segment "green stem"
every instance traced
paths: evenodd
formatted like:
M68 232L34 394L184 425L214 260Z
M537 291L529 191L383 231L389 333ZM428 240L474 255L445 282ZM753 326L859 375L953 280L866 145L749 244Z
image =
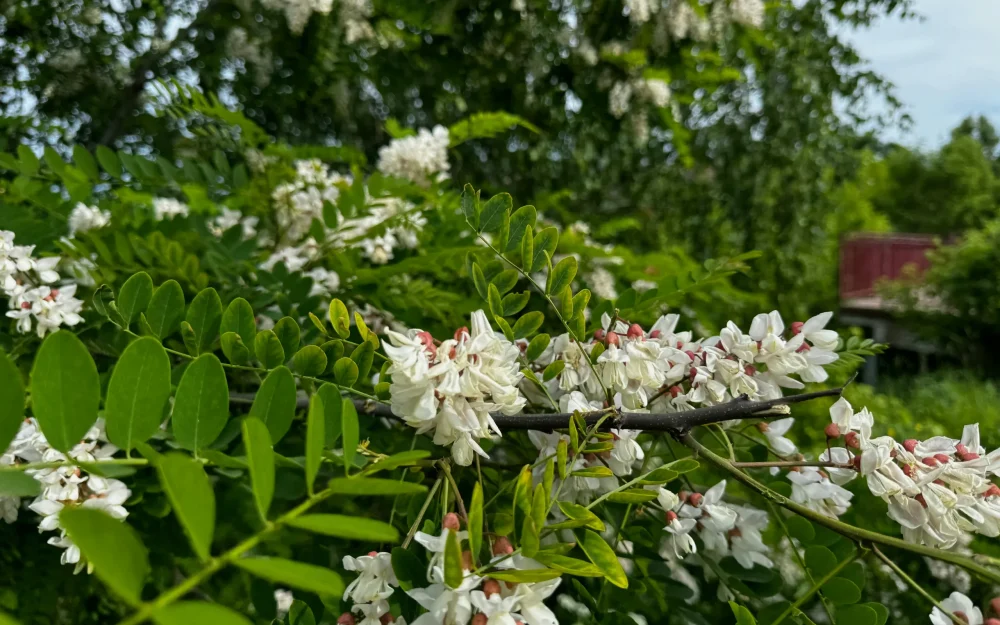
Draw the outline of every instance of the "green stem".
M428 494L414 522L411 526L403 543L401 548L405 549L409 546L423 519L429 506L442 482L442 478L438 477Z
M875 554L912 588L919 594L940 610L944 614L948 616L956 625L967 625L967 622L962 620L953 613L946 609L931 595L919 584L903 571L896 563L881 552L878 548L873 545L873 550Z
M808 568L801 554L792 541L791 535L784 521L776 507L770 502L766 502L776 522L789 542L789 546L796 560L809 583L815 584L815 580ZM817 591L820 600L830 620L831 625L835 623L835 620L832 608L822 592Z
M851 557L846 558L819 580L808 590L787 608L773 621L772 625L779 625L782 621L793 613L813 595L817 593L821 587L842 571L845 567L855 560L858 555L856 551Z
M682 436L682 442L692 449L705 460L733 476L736 480L778 505L804 517L817 524L832 530L857 542L877 544L895 548L957 565L994 583L1000 584L1000 573L981 565L970 558L946 551L905 541L904 540L854 526L824 515L790 500L759 482L704 446L689 433Z
M209 561L207 566L178 585L159 596L153 601L145 603L130 617L120 622L119 625L137 625L152 617L156 612L187 595L215 573L234 562L256 546L268 536L278 531L288 522L302 515L314 506L334 494L334 489L326 489L314 495L274 521L266 524L264 529L243 541L221 555Z
M449 463L445 459L440 465L454 493L459 510L460 515L464 523L468 526L468 514L462 497L457 484L450 470Z

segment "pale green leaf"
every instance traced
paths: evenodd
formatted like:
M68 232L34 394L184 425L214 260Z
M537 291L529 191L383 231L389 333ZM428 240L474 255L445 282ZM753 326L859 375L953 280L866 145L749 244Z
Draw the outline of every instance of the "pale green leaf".
M157 338L143 337L132 342L122 354L112 373L107 392L104 415L108 439L118 447L128 450L152 437L159 429L164 417L164 410L171 391L171 371L169 357Z
M75 334L67 330L60 330L46 337L37 353L31 374L31 397L33 413L49 444L59 451L67 452L80 442L97 419L101 385L95 363L86 347Z
M183 454L174 452L166 454L157 461L156 465L163 489L180 524L192 545L194 551L202 561L208 561L214 532L216 503L212 486L202 464Z

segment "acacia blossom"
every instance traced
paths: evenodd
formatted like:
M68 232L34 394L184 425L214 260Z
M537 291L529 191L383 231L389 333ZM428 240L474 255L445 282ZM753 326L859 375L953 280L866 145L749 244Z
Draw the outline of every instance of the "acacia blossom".
M9 310L5 315L16 321L16 330L21 333L35 332L41 338L63 326L75 326L83 320L80 314L84 303L75 297L77 285L72 283L63 283L56 268L62 259L58 256L34 258L34 246L14 245L15 234L10 231L0 231L0 293L8 299Z
M377 169L384 174L406 179L421 186L427 186L432 182L446 179L450 166L447 152L450 142L450 136L447 128L439 125L430 130L422 128L414 135L394 139L387 145L380 148Z

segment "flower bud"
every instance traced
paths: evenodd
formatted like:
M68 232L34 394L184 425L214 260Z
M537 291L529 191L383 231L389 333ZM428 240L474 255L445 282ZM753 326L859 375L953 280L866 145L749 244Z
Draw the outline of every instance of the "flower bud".
M729 530L728 535L731 538L737 537L741 537L742 533L740 529L736 527L732 528L734 529Z
M627 333L627 337L631 339L642 338L645 334L643 330L639 324L634 323L629 326Z
M446 529L458 531L460 528L460 523L459 518L457 514L453 512L448 512L444 517L442 525Z
M856 454L852 459L852 464L856 471L861 472L861 454Z
M338 618L337 623L339 625L356 625L356 619L354 615L349 612L345 612Z
M933 457L927 457L922 460L923 464L930 467L936 467L939 465L939 461Z
M919 441L915 439L908 439L903 442L903 446L906 451L913 453L914 449L919 443Z
M757 371L755 367L751 365L746 365L744 369L745 374L752 377L752 376L756 375Z
M983 493L983 497L1000 496L1000 487L995 484L991 484L990 487ZM1000 610L998 610L998 615L1000 615Z
M801 333L805 322L797 321L791 323L791 332L793 336Z
M620 346L620 340L618 334L612 331L607 333L605 340L606 345L610 346L611 345Z
M679 395L683 393L683 389L679 386L675 385L670 387L669 392L672 398L676 398Z
M959 442L956 446L956 452L958 455L962 455L968 453L969 453L969 451L966 446Z
M493 555L498 556L507 555L512 554L514 550L511 543L507 537L500 536L493 544Z
M860 449L860 443L859 438L857 433L853 431L849 431L845 436L845 443L848 448L856 449Z
M690 496L690 492L685 490L682 490L678 492L678 499L682 502L687 502Z
M951 459L950 457L944 454L934 454L935 459L942 464L947 464Z
M908 477L912 478L915 472L913 465L905 464L901 466L902 472Z
M599 328L595 330L593 336L595 341L599 342L603 342L605 338L606 334L604 329Z
M756 424L757 429L762 433L764 433L768 432L770 428L768 423L764 421L761 421Z
M482 587L482 591L487 598L489 598L495 594L501 593L501 588L499 582L493 579L488 579L483 582Z
M824 431L827 438L830 439L835 439L840 438L841 434L839 426L835 423L831 423L826 426Z
M922 494L918 494L913 498L917 501L925 508L927 508L927 504L925 499L923 495Z
M471 625L487 625L488 621L488 617L482 613L478 613L474 615L471 621Z
M378 552L376 551L371 551L367 554L369 557L373 557L373 558L378 556Z
M471 571L475 568L472 555L470 550L465 550L462 554L462 563L463 569Z
M695 507L699 507L702 503L703 499L703 495L700 493L692 493L688 498L688 503Z
M689 370L689 376L692 380L697 377L698 373L696 367L691 367Z
M380 621L381 625L389 625L395 620L391 612L387 612L380 617Z
M459 328L455 332L453 336L454 340L458 341L462 341L462 335L470 336L469 328L464 326Z
M654 330L649 334L649 338L656 339L660 338L662 334L660 330Z
M952 613L956 618L966 623L970 623L968 617L963 611L957 610Z
M994 618L990 618L985 621L984 625L1000 625L1000 619Z
M990 607L995 614L1000 615L1000 597L995 597L990 602Z
M671 523L678 518L678 516L674 511L670 510L668 510L665 515L666 522L669 524Z

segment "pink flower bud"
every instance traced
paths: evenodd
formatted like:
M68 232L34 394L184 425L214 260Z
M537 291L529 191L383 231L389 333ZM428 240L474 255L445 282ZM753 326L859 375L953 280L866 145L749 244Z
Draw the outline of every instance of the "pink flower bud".
M919 443L919 441L915 439L908 439L903 442L904 449L908 452L913 453L914 449Z
M703 501L704 496L700 493L692 493L687 500L689 504L695 507L700 507Z
M687 502L690 496L690 492L685 490L682 490L678 492L678 497L681 502Z
M913 477L915 471L912 465L904 464L901 468L902 472L908 477Z
M495 594L499 594L501 590L500 584L495 580L492 579L488 579L483 582L482 587L482 591L487 598L489 598Z
M827 438L830 439L835 439L840 438L841 434L839 426L835 423L831 423L826 426L824 431Z
M978 459L980 458L979 454L974 453L970 452L966 452L968 453L961 454L960 457L962 461L966 462Z
M950 457L944 454L934 454L935 459L942 464L947 464L951 459Z
M665 517L668 524L671 523L678 518L678 516L674 511L670 510L669 509L666 513Z
M957 618L962 621L966 623L970 623L967 615L962 611L954 611L952 614Z
M927 508L927 504L925 499L923 495L922 494L918 494L913 498L917 501L925 508Z
M797 321L791 323L791 332L793 336L801 333L805 322Z
M339 625L356 625L356 619L354 615L349 612L345 612L338 618L337 623Z
M645 334L643 330L639 324L634 323L629 326L627 333L627 338L633 339L642 338Z
M807 352L811 350L811 346L807 343L803 343L798 349L797 347L796 353L803 353Z
M684 352L692 361L696 361L697 357L695 353L689 350L688 350Z
M380 617L380 623L383 625L389 625L395 620L390 611Z
M852 459L852 464L856 471L861 472L861 454L856 454Z
M660 330L654 330L649 334L649 338L656 339L660 338L662 334Z
M742 536L742 531L738 528L734 527L733 529L729 530L728 535L729 537L733 538Z
M857 433L853 431L849 431L845 436L845 443L848 448L856 449L860 449L860 443L859 438Z
M930 467L936 467L940 464L937 459L933 457L927 457L922 460L923 464Z
M960 455L964 454L969 453L967 447L960 443L959 442L956 446L956 453Z
M1000 597L995 597L990 602L990 607L995 614L1000 615ZM994 618L990 620L995 620ZM997 622L1000 623L1000 621Z
M471 625L487 625L488 621L488 617L482 613L478 613L474 615L471 621Z
M442 525L446 529L458 531L460 528L460 523L459 518L457 514L453 512L448 512L444 517Z
M990 618L985 621L984 625L1000 625L1000 619L994 618Z
M369 557L373 557L373 558L378 556L378 552L376 551L371 551L367 554Z
M605 338L605 341L608 346L613 345L620 346L620 339L617 333L613 332L608 332Z
M464 326L457 329L452 337L457 341L461 341L463 335L470 336L469 329Z
M698 373L696 367L691 367L689 370L689 376L692 380L697 377Z
M603 342L605 338L606 334L605 330L600 328L594 331L594 340L598 342Z
M493 554L497 556L507 555L512 554L514 550L508 538L501 536L493 543Z
M749 376L752 376L756 375L757 371L755 367L751 365L746 365L744 369L745 374Z
M1000 496L1000 487L995 484L991 484L990 487L983 493L983 497ZM996 612L1000 615L1000 609Z
M670 387L669 392L672 398L676 398L679 395L683 393L682 388L676 385Z

